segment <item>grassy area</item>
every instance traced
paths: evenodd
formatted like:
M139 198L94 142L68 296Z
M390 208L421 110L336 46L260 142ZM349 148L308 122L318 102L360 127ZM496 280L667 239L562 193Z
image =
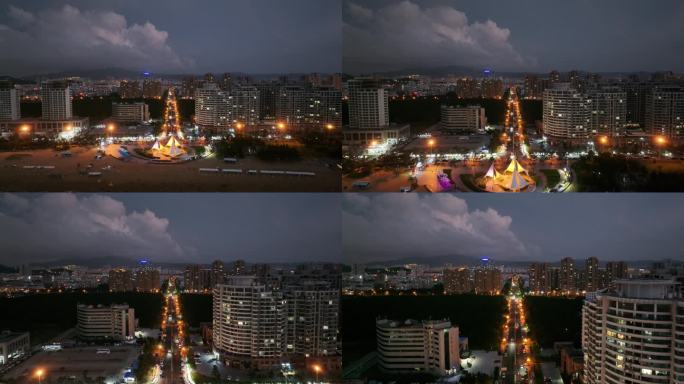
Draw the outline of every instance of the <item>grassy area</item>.
M581 310L584 298L543 297L545 296L526 296L524 300L525 309L530 330L529 333L532 339L536 341L540 346L545 348L552 347L553 343L557 341L573 341L576 345L580 345L581 331Z
M552 169L543 169L542 172L545 176L547 181L546 189L553 189L560 181L560 174L558 170Z
M63 293L37 294L11 298L0 298L0 314L13 314L9 316L0 316L0 330L8 329L14 331L30 331L32 342L37 343L43 343L72 327L76 325L77 304L119 304L126 303L135 309L135 315L139 320L140 327L159 328L162 304L162 294L144 293L77 293L69 292Z
M475 180L475 179L477 175L471 174L463 174L463 173L459 175L459 176L464 185L473 192L484 192L480 187L476 185Z
M380 296L368 297L348 296L342 297L341 321L344 361L349 363L376 349L376 336L375 321L379 316L398 320L413 319L420 320L449 318L454 325L459 325L461 335L468 337L471 349L493 349L497 348L503 322L502 317L505 310L505 299L501 296L467 295L437 295L433 296Z

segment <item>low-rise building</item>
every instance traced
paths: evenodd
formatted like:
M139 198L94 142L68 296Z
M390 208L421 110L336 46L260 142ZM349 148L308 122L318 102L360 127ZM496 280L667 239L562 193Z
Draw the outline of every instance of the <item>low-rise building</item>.
M376 324L378 363L381 370L394 373L419 372L426 372L441 375L459 370L460 364L459 331L458 326L453 326L449 320L431 320L425 321L407 320L403 322L385 319L377 319Z
M135 334L136 324L134 309L125 304L108 306L96 305L98 306L81 304L77 306L77 334L80 339L85 340L124 340L133 338Z
M7 364L11 360L22 356L30 351L30 337L28 332L20 332L2 331L0 334L0 366Z

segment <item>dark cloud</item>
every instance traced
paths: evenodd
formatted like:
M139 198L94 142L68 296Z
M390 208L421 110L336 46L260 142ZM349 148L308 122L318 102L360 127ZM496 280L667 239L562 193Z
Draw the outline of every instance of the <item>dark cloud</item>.
M133 259L145 258L155 262L190 262L207 263L217 259L227 260L243 259L249 262L340 262L342 258L340 208L341 198L336 194L279 193L249 194L236 193L204 194L129 193L108 195L100 194L10 194L0 195L0 230L3 240L0 263L14 265L34 261L45 261L67 258L83 259L115 256Z
M341 19L341 0L234 0L226 1L204 0L116 0L102 1L80 0L45 0L30 2L16 0L3 2L0 8L0 74L23 75L70 70L121 68L137 71L145 70L160 73L242 72L249 73L340 72L342 44Z
M503 260L523 259L535 254L535 247L520 240L513 230L513 218L502 215L494 209L471 209L465 200L452 195L390 194L345 194L343 206L343 240L345 260L349 262L388 260L411 256L443 256L447 255L488 256Z
M83 11L71 5L64 5L58 8L50 8L33 13L16 6L9 5L7 24L0 25L0 50L4 53L0 59L0 66L10 71L20 65L22 73L54 71L69 69L80 69L107 68L120 66L130 68L152 68L163 71L182 71L192 68L192 61L182 57L171 48L168 42L169 34L149 22L140 24L128 22L125 16L112 11Z
M417 1L405 0L386 4L376 8L352 0L347 0L345 4L343 30L344 42L343 67L346 72L354 73L402 69L416 67L432 67L450 65L459 65L476 67L491 66L520 69L530 65L535 61L523 56L510 41L511 31L489 19L482 21L471 21L466 14L453 6L445 5L423 6Z
M0 230L3 234L2 255L0 263L14 264L71 257L100 257L115 256L133 258L146 258L152 255L162 255L168 261L177 261L193 255L193 251L182 247L169 233L170 220L159 216L150 210L136 211L128 211L123 203L107 196L97 195L78 197L72 194L60 194L44 194L34 198L26 196L9 194L0 196Z
M385 194L345 196L343 207L343 240L346 260L353 261L391 260L406 257L461 255L494 257L499 260L527 261L536 260L556 262L565 257L583 259L594 256L602 261L613 260L637 261L665 259L684 259L684 239L681 234L684 211L684 194L662 194L654 193L632 194L533 194L468 194L456 196L451 195Z

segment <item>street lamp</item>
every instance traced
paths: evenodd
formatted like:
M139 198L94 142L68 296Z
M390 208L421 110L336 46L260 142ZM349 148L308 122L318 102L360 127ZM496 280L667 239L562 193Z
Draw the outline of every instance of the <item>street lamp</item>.
M313 368L316 374L316 382L320 381L319 380L319 375L322 370L322 367L321 369L320 365L317 364L313 366Z
M41 368L40 368L36 370L35 375L38 379L39 380L39 384L42 384L42 379L45 373L43 369Z
M277 128L281 130L284 130L286 127L285 123L281 122L277 123Z
M655 144L658 146L663 147L667 144L667 140L666 137L662 135L659 135L655 137ZM662 155L661 150L658 150L658 156L660 159Z
M334 129L334 125L330 123L327 123L325 127L327 128L325 129L332 130Z

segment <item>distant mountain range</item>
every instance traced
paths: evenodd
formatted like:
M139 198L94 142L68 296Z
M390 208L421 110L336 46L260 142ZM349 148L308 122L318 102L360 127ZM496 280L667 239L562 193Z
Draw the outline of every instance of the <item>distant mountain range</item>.
M451 264L455 266L476 266L481 264L481 259L476 257L461 255L441 255L439 256L430 256L426 257L414 256L400 258L383 261L374 261L357 264L362 264L368 267L377 267L398 266L408 264L416 264L427 265L431 267L439 267L447 264ZM515 261L492 258L493 265L504 265L510 267L525 267L536 262L543 262L545 261L523 260ZM649 267L655 262L661 260L634 260L625 262L631 267ZM575 258L575 263L577 268L583 268L584 259ZM560 266L560 259L552 262L547 263L552 266ZM599 260L602 266L610 260Z
M108 257L82 258L74 257L72 258L64 258L46 261L27 263L28 267L32 269L62 267L68 265L75 265L90 268L117 267L133 268L141 266L141 260L122 257ZM161 262L151 258L146 260L148 265L154 267L171 268L169 269L183 268L190 264L209 265L211 262L192 260L185 262ZM283 262L271 262L270 265L286 267L294 266L305 262L295 262L291 263ZM4 273L11 273L16 272L16 268L0 265L0 274L3 267L12 270ZM224 260L217 258L225 263L229 263L235 261L235 259ZM248 265L261 263L247 261Z
M201 77L205 73L158 73L142 71L136 71L120 68L113 67L93 70L77 69L49 73L29 75L20 77L0 76L0 79L5 78L9 78L14 79L20 82L33 82L48 79L53 79L71 77L79 77L94 80L123 79L124 78L128 79L143 78L147 73L153 78L161 78L175 80L179 80L187 76L192 76ZM241 72L236 72L226 71L224 72L212 72L216 75L224 73L230 73L233 77L248 76L257 79L266 79L275 78L285 75L293 77L302 76L306 73L274 73L252 74Z
M362 75L373 75L383 77L398 77L418 74L436 77L441 77L450 75L474 77L483 77L485 74L485 70L491 70L492 76L496 77L517 78L521 78L529 74L534 74L542 76L546 76L550 71L545 72L525 71L516 72L506 71L497 71L493 69L472 67L455 65L446 65L448 66L426 67L411 67L399 70L373 72ZM651 74L660 71L632 71L610 72L595 72L578 70L581 74L592 73L597 73L602 76L612 78L635 74L642 78L646 78ZM558 71L562 73L569 71Z

